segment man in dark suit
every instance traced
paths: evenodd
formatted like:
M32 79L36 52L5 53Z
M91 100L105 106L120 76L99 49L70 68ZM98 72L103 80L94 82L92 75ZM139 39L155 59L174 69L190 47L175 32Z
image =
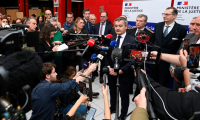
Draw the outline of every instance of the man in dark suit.
M96 17L95 15L91 15L90 17L90 21L92 24L92 28L94 32L94 27L96 23L97 18Z
M146 35L147 33L150 37L149 43L150 41L153 45L155 37L154 34L154 32L149 29L145 28L146 22L147 24L148 17L147 16L143 14L139 14L136 19L136 28L131 29L126 33L134 37L136 37L137 32L140 30L142 30L146 32Z
M129 81L134 78L133 75L133 71L131 68L131 62L122 61L118 63L120 64L119 72L119 80L120 86L119 88L121 100L121 107L122 105L120 119L123 120L124 120L128 110L129 104ZM116 40L117 40L117 46L116 44L115 48L122 48L126 43L131 43L131 44L136 43L135 38L131 36L126 33L126 30L128 26L128 22L125 18L121 17L118 17L114 22L115 29L116 35L111 39ZM110 91L111 113L114 113L116 109L116 88L117 74L118 73L114 72L114 63L111 58L111 55L112 51L114 48L112 48L108 53L108 54L105 58L105 63L109 68L108 82ZM128 57L129 52L129 48L130 50L132 48L130 44L128 45L126 45L126 48L124 52L126 57Z
M90 10L87 8L83 10L83 15L84 17L83 18L85 22L85 24L84 29L88 31L89 34L94 34L92 27L92 23L89 21L90 14Z
M136 37L136 33L137 34L139 30L142 30L146 32L146 35L147 33L150 37L150 39L148 43L153 44L155 39L155 37L154 32L146 28L145 27L146 24L148 19L147 15L141 14L139 14L136 19L136 28L130 29L127 31L127 34L132 35L130 36ZM128 85L130 85L129 89L130 87L129 94L133 94L133 86L134 80L131 80L131 83Z
M52 17L52 12L50 10L46 10L45 13L45 17L46 19L44 20L49 19ZM46 21L43 21L40 25L40 27L39 25L40 32L44 26Z
M175 54L176 54L181 44L182 40L185 36L187 32L187 29L183 26L175 22L175 18L177 17L178 12L176 8L172 7L168 7L163 14L163 16L164 22L157 23L155 26L155 38L154 45L156 45L160 47L162 51L162 53ZM154 66L150 68L150 76L159 83L164 86L166 86L170 76L170 74L169 70L170 64L166 62L161 60L158 65L154 65ZM154 48L153 50L155 50Z

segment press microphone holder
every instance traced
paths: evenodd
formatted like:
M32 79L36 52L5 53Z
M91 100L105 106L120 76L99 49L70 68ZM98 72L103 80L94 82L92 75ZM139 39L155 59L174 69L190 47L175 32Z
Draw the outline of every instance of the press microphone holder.
M117 74L117 78L116 89L116 110L115 119L113 120L120 120L118 119L119 115L119 86L120 88L119 79L119 70L120 66L118 57L116 57L115 60L114 68L114 72L118 73Z

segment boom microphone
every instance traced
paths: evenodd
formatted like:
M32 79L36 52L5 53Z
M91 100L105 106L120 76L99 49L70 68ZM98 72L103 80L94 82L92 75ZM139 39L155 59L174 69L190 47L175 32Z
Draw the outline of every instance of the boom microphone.
M89 47L93 47L95 43L96 42L92 39L89 39L87 43L87 46L83 52L81 56L82 57L88 49Z
M103 60L105 53L104 51L99 51L101 52L97 55L97 59L96 63L97 63L101 60Z
M89 64L86 60L82 66L82 72L83 74L84 70L88 68Z
M8 83L9 88L6 88L6 84L0 84L0 96L6 92L4 91L8 91L14 92L22 87L27 84L28 84L33 87L34 84L35 86L35 81L36 81L39 74L42 68L43 62L42 64L42 59L38 56L36 52L27 50L28 51L23 51L17 52L11 55L6 57L0 61L0 66L3 68L7 71L6 74L1 74L6 72L2 69L0 69L0 83ZM7 78L3 76L10 76L6 79L2 79L5 78Z

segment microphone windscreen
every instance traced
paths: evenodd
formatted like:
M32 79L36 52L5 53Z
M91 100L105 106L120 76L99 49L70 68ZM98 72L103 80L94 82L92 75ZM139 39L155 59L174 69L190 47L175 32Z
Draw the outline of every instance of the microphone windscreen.
M87 43L87 46L88 44L91 48L95 43L95 40L91 39L89 39Z
M115 47L115 46L117 43L117 41L113 40L110 44L110 46Z
M107 36L106 34L106 38L111 39L112 39L113 35L112 34L108 34Z
M114 62L116 58L119 60L119 63L122 59L122 49L118 48L116 48L112 51L111 58Z
M97 57L98 56L94 53L91 57L92 60L94 61Z
M85 61L83 65L82 64L82 69L87 69L89 65L89 63Z
M23 51L17 52L9 56L8 56L0 61L0 66L2 66L7 70L9 71L9 87L10 87L9 91L14 91L19 89L25 85L28 84L31 86L35 85L36 84L36 80L38 80L38 76L41 70L42 70L43 64L41 57L38 56L36 52L29 50L25 50L27 51Z

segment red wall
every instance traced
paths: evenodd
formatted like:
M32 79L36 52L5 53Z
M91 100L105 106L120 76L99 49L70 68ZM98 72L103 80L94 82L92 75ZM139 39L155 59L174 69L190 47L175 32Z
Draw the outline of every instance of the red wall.
M114 20L118 17L122 15L122 10L123 0L84 0L84 9L87 8L89 8L91 12L91 14L95 14L96 18L97 16L97 22L96 22L97 24L100 20L100 6L104 6L104 11L108 12L108 20L110 20L113 25Z

